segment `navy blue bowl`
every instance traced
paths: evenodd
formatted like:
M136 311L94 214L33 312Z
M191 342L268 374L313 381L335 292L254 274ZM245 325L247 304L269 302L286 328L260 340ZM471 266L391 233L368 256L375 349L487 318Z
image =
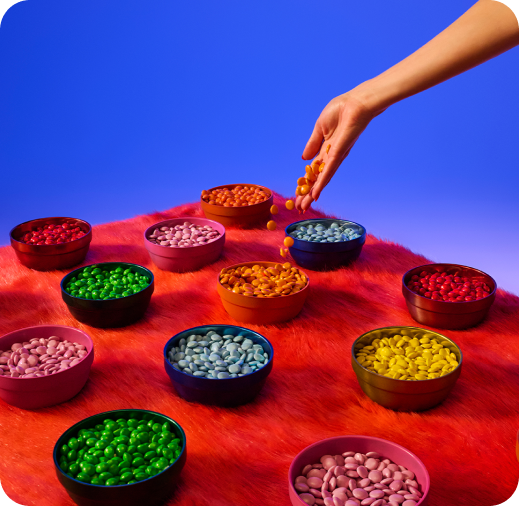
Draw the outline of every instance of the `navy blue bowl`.
M111 268L121 267L125 269L130 268L142 275L145 274L151 280L147 287L135 294L115 299L101 300L86 299L70 295L65 288L71 278L88 266L83 266L67 274L61 281L61 290L62 298L73 317L82 323L98 328L121 327L129 325L140 319L144 314L150 302L154 287L154 275L150 270L137 264L122 262L105 262L91 265Z
M358 258L366 239L366 229L361 225L347 220L333 219L310 219L300 221L293 223L286 227L285 232L288 237L298 226L321 223L324 224L338 223L342 225L346 225L360 233L360 237L349 241L330 243L311 242L298 239L293 237L294 243L289 249L291 256L298 265L305 269L317 271L328 270L332 270L348 264Z
M254 399L264 385L268 376L272 370L274 350L270 342L260 334L243 327L228 325L206 325L192 328L184 331L171 338L166 344L163 351L165 369L175 389L180 396L188 401L211 405L228 406L235 406L247 403ZM173 367L167 356L168 352L183 338L187 339L191 334L204 334L212 330L221 335L243 336L262 346L264 350L269 356L267 364L257 371L240 377L223 379L213 379L192 376Z
M171 494L187 459L186 436L181 426L174 420L162 414L147 410L135 409L123 409L100 413L87 418L75 424L62 434L55 445L53 453L54 464L58 480L63 485L74 502L81 506L134 506L163 504ZM131 484L111 486L95 485L79 481L63 471L60 466L58 460L59 449L72 437L76 437L80 430L103 422L106 418L121 419L132 419L136 414L148 416L148 420L155 420L160 423L168 422L172 425L172 430L183 442L182 450L177 460L160 473L145 480Z

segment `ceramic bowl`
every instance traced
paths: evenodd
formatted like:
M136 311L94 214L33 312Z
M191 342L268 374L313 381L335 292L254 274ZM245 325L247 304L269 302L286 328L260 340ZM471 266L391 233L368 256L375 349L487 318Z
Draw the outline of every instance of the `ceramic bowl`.
M295 243L289 249L290 254L296 263L303 268L318 271L335 269L350 263L358 258L366 239L366 229L361 225L351 221L335 219L313 219L309 220L304 220L293 223L286 227L285 232L288 237L298 226L316 225L318 223L330 226L333 222L342 225L346 225L360 234L358 238L348 241L332 243L327 243L313 242L299 239L292 237Z
M86 299L73 296L66 292L65 288L70 279L74 277L87 266L84 266L69 273L61 280L61 291L62 297L72 315L79 321L88 325L101 328L110 327L120 327L132 324L143 316L150 302L151 296L154 290L154 277L152 272L144 267L134 264L122 262L107 262L94 264L99 267L115 268L120 267L124 269L131 268L141 274L145 274L151 281L146 288L135 294L117 299L99 300Z
M184 331L174 336L166 344L163 352L165 369L178 394L187 401L224 406L236 406L252 401L262 389L272 369L274 353L271 343L264 337L258 333L243 327L228 325L207 325L192 328ZM211 379L189 375L175 368L168 359L168 353L182 338L186 339L193 334L204 334L210 331L223 335L243 336L252 340L256 344L260 344L265 352L270 356L266 365L254 372L240 377L223 379Z
M311 445L304 449L295 457L290 466L288 476L288 484L290 501L293 506L308 506L308 504L302 501L294 487L295 479L299 476L306 465L320 462L320 458L325 455L338 455L350 451L361 453L376 452L380 454L382 458L387 458L398 465L402 465L415 474L415 478L419 485L422 496L416 506L427 506L430 487L430 478L426 467L418 457L405 448L393 442L374 437L355 435L345 435L322 440Z
M309 287L310 281L307 276L308 281L305 287L298 292L285 296L270 298L266 298L250 297L235 293L225 288L220 282L218 273L217 278L217 289L225 309L236 321L244 323L252 323L260 325L276 323L292 319L298 315L302 308L306 299ZM237 264L227 267L229 269L244 266L262 265L268 267L273 267L278 263L274 262L255 261Z
M497 287L495 280L487 274L474 268L460 265L442 263L444 264L429 264L416 267L406 272L402 279L402 292L411 316L419 323L432 327L444 329L465 329L479 324L486 316L495 299ZM407 286L413 275L418 275L421 271L434 272L447 272L449 275L459 271L461 277L468 277L486 283L490 288L491 292L489 296L479 300L459 302L449 302L441 300L433 300L411 291Z
M177 272L195 271L203 267L216 261L220 256L223 250L225 242L225 229L223 225L214 221L202 218L185 217L167 220L155 224L147 229L144 234L144 244L152 260L156 266L162 270ZM165 226L171 226L181 225L185 222L189 222L198 226L204 226L208 225L219 232L220 236L214 240L199 246L184 248L169 247L151 243L148 239L155 229Z
M92 237L92 229L90 224L86 221L73 218L63 217L51 217L31 220L18 225L11 230L10 235L10 242L19 260L24 266L37 270L42 271L66 269L82 262L86 257ZM85 236L73 241L61 244L51 245L36 245L26 244L20 241L23 235L41 226L49 224L61 224L70 220L77 221L85 234Z
M375 402L389 409L400 411L421 411L429 409L443 402L453 388L460 375L462 366L462 354L460 348L451 340L436 332L414 327L387 327L370 331L362 335L353 343L351 351L351 362L358 381L365 394ZM398 380L377 374L363 367L356 359L356 352L363 347L370 345L375 338L390 337L397 335L421 338L426 336L437 340L455 354L459 365L449 374L432 379L412 381Z
M94 358L94 343L87 333L75 328L61 325L41 325L17 330L5 335L0 338L0 350L6 351L10 349L13 344L27 342L34 338L47 338L56 336L64 340L77 343L85 346L88 353L78 364L70 368L48 376L29 378L14 378L0 375L0 398L9 404L24 409L36 409L50 406L67 401L79 393L87 381Z
M258 185L240 183L242 184L236 184L224 185L211 188L208 191L225 188L232 189L237 186L244 186L260 188L270 193L270 197L266 201L246 207L228 207L210 204L201 199L200 200L202 210L207 218L217 222L227 227L239 227L246 228L261 225L265 227L271 216L270 209L273 204L273 195L272 191L265 187Z
M55 445L53 453L54 466L58 479L74 502L81 506L137 506L162 504L172 493L187 459L186 437L182 427L175 421L165 415L148 410L132 409L122 409L97 414L84 419L71 427L62 434ZM63 472L59 464L59 449L72 437L77 437L79 431L102 423L106 418L119 419L129 419L137 416L141 417L145 416L160 423L168 422L172 425L172 430L183 442L183 448L177 460L160 473L145 480L130 484L112 486L94 485L77 480L69 474Z

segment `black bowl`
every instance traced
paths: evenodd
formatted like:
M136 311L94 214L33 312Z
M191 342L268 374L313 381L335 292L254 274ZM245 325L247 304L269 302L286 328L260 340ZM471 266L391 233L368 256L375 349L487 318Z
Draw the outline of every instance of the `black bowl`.
M163 503L171 494L187 458L186 437L182 428L177 422L166 416L152 411L136 409L126 409L105 412L89 417L75 424L62 434L55 445L53 453L54 464L58 480L63 485L74 502L81 506L130 506L155 505ZM160 473L145 480L131 484L111 486L97 485L82 482L63 472L59 465L58 454L60 448L72 437L77 437L79 430L101 423L106 417L129 419L137 414L146 415L160 423L169 422L172 426L172 430L183 442L182 450L176 461Z
M104 263L92 264L101 267L116 267L131 268L138 273L146 275L152 280L146 288L135 294L116 299L100 300L94 300L75 297L66 292L65 287L71 278L88 266L84 266L69 273L61 280L61 289L62 297L72 315L79 321L88 325L100 328L125 326L133 323L143 316L149 304L154 288L154 277L152 272L146 268L136 264L121 262L108 262Z
M211 405L228 406L235 406L247 403L254 399L264 385L272 369L274 352L271 343L263 336L253 331L243 327L228 325L206 325L192 328L184 331L171 338L166 344L163 351L165 369L179 395L188 401ZM240 377L223 379L213 379L191 376L175 368L169 361L167 355L170 349L176 346L177 342L183 338L187 339L191 334L206 333L211 330L222 335L242 335L250 339L256 344L262 344L264 351L270 356L267 364L257 371Z
M361 225L347 220L333 219L312 219L308 220L304 220L293 223L286 227L285 231L286 235L293 238L294 244L289 248L290 254L297 264L306 269L317 271L332 270L348 264L356 260L359 256L366 239L366 229ZM349 226L360 233L360 237L349 241L330 243L324 243L301 240L289 235L299 226L319 223L324 224L330 224L334 222Z

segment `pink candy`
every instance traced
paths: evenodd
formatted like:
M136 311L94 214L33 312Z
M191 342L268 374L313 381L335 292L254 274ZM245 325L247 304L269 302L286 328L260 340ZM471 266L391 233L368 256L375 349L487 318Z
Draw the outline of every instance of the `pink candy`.
M342 506L416 506L423 495L413 473L402 466L398 466L388 459L382 459L378 453L372 452L365 454L350 452L346 452L341 455L326 455L321 458L319 464L306 465L301 474L296 478L294 486L301 500L307 505Z
M173 227L164 226L159 228L156 228L148 238L151 243L163 246L179 248L194 247L207 244L219 238L221 234L209 225L201 226L195 225L185 221L183 225L177 225Z
M41 339L35 338L28 342L18 343L13 344L10 351L0 351L0 376L19 378L32 378L46 376L57 373L61 371L77 365L88 353L85 346L77 343L72 343L66 340L62 341L59 337L53 336L48 339L42 338Z

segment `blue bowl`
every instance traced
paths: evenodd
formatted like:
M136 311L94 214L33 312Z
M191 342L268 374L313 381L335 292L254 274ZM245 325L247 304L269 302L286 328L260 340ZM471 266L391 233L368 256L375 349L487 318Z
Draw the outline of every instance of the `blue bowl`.
M228 325L206 325L192 328L184 331L171 338L166 344L163 352L165 369L175 389L180 396L190 402L195 402L204 404L224 406L235 406L247 403L254 399L264 385L266 380L272 369L274 351L270 342L260 334L243 327ZM183 338L187 339L191 334L204 334L212 330L221 335L243 336L262 346L264 350L269 356L268 362L262 368L247 375L223 379L213 379L192 376L173 367L168 358L168 352Z
M291 236L295 243L289 248L290 254L296 263L303 268L316 271L328 270L332 270L348 264L358 258L366 239L366 229L361 225L347 220L333 219L310 219L300 221L293 223L286 227L285 232L288 237L298 226L321 223L324 224L338 223L342 225L347 225L361 235L358 238L348 241L329 243L312 242L298 239Z

